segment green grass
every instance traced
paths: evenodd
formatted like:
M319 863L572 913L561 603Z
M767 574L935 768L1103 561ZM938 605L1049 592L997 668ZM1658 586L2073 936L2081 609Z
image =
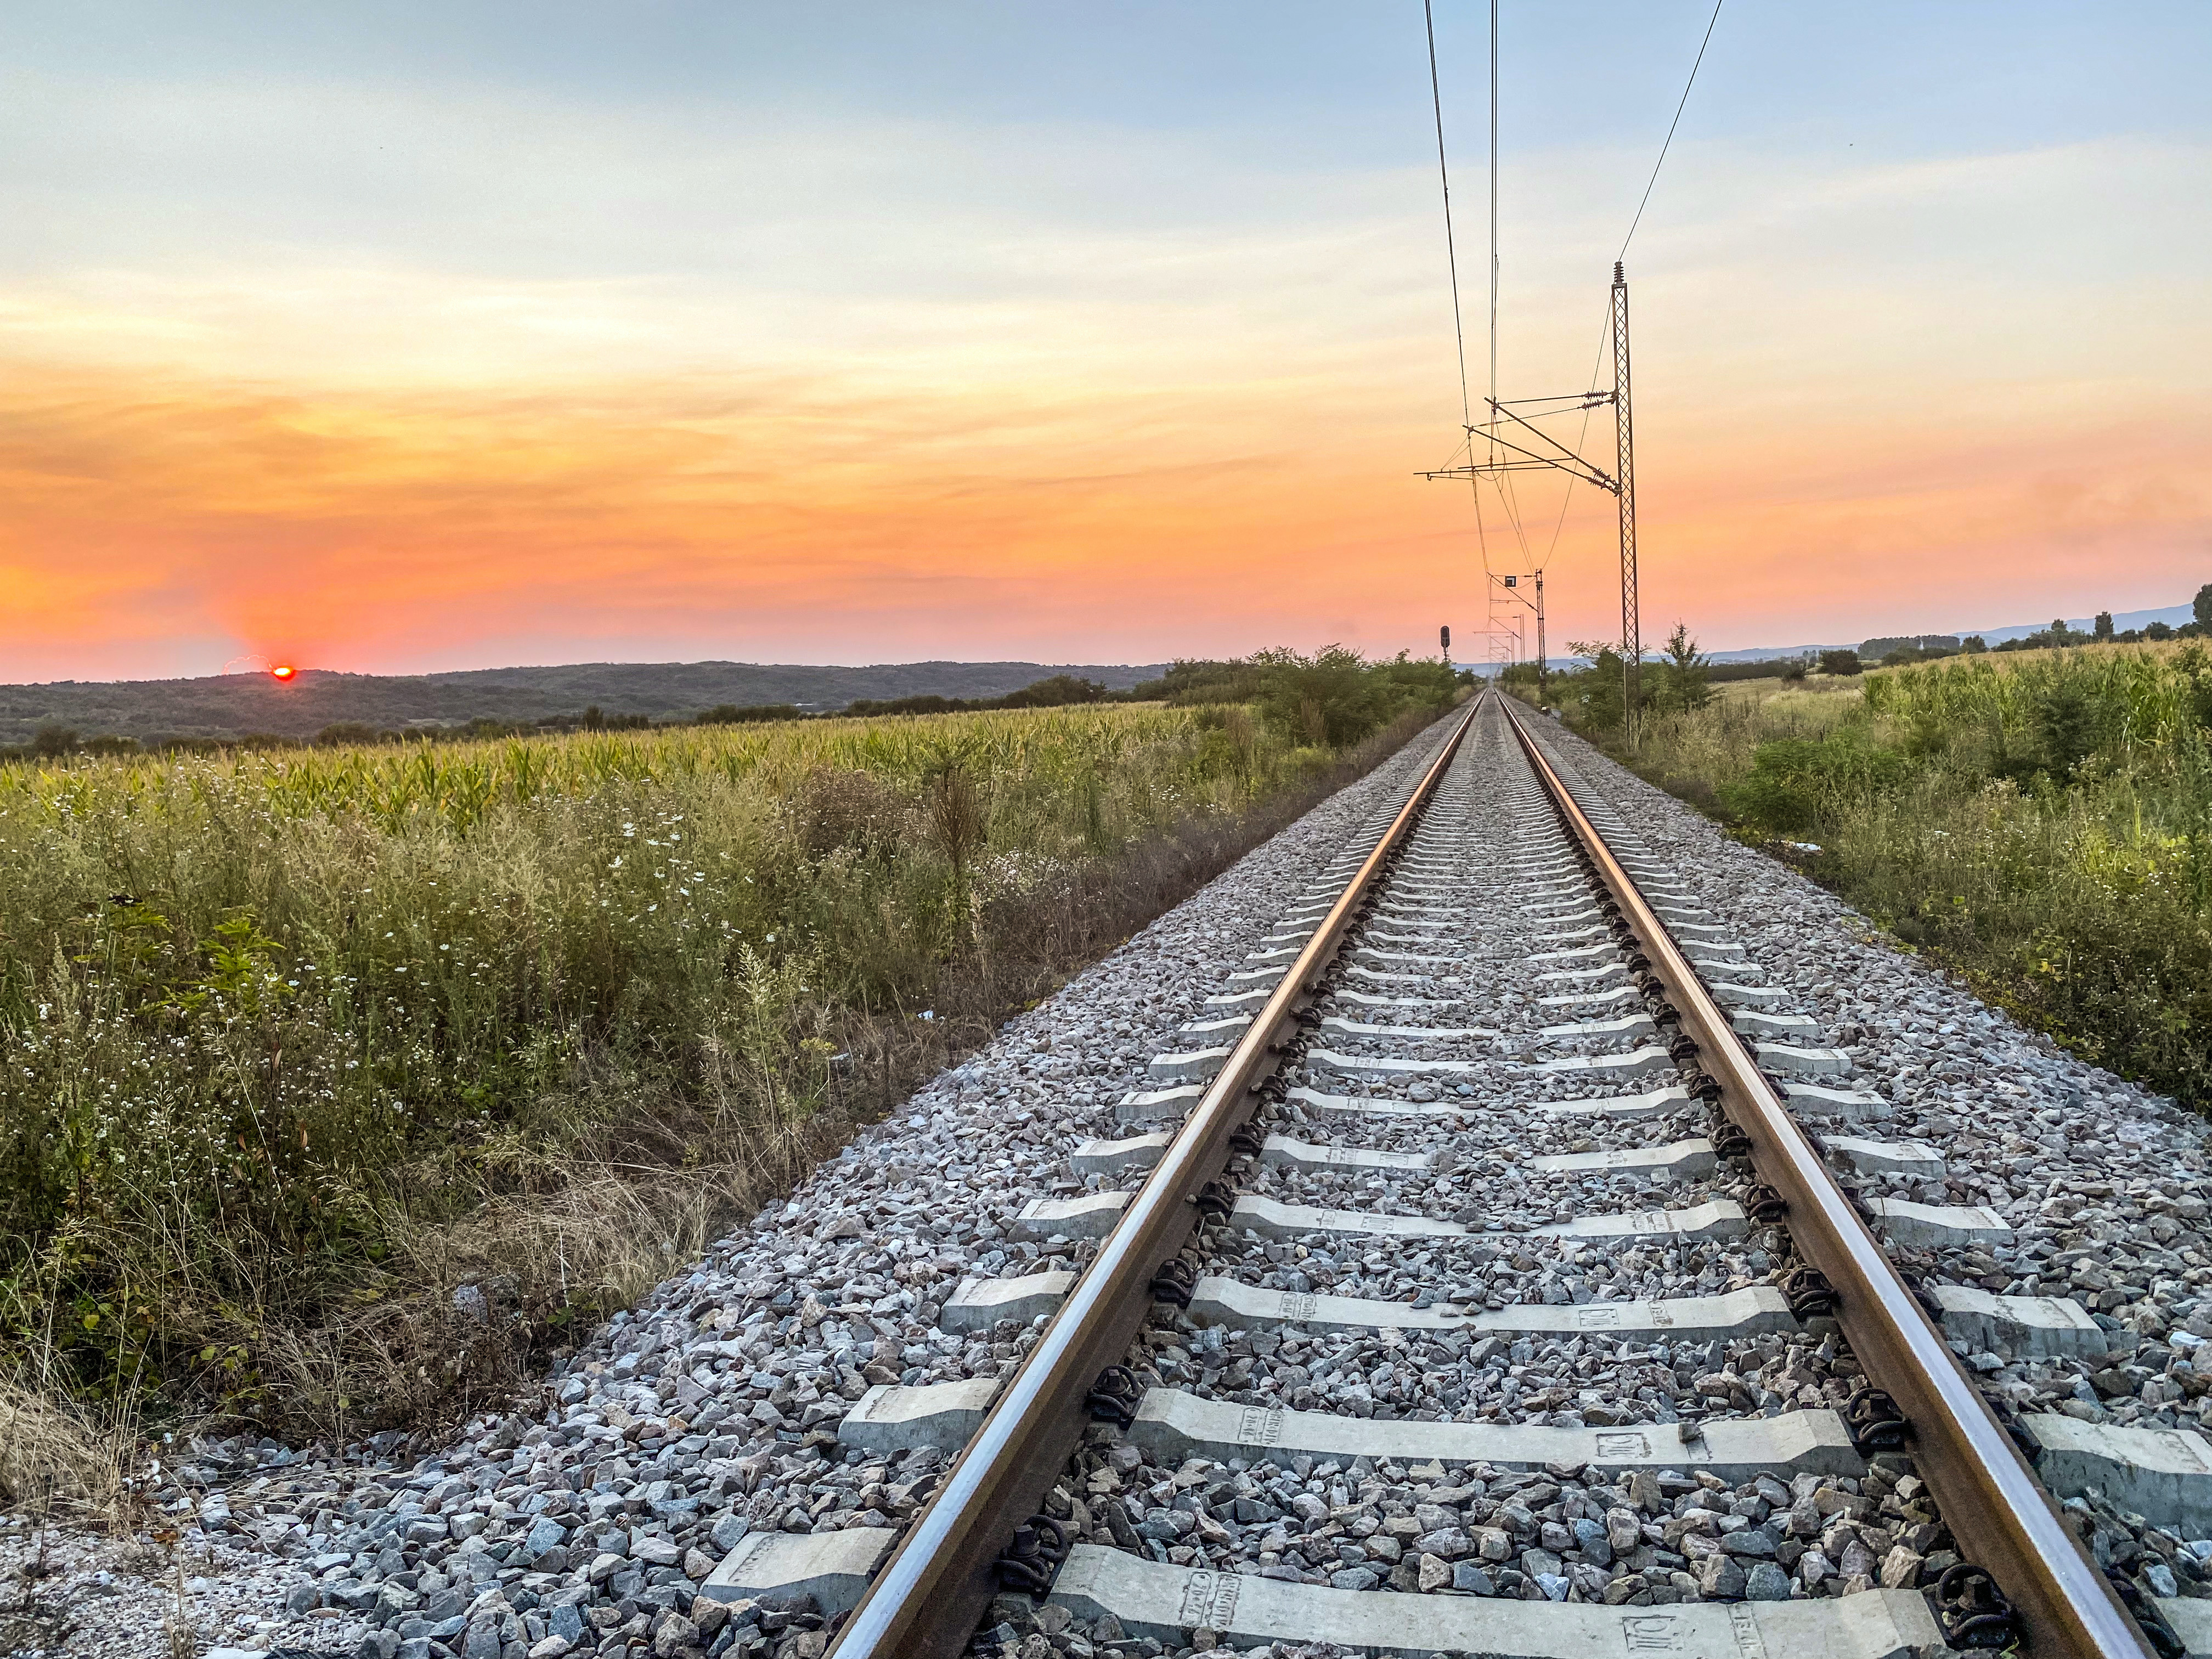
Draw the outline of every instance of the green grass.
M1403 738L1449 697L1440 670L1429 702L1408 693L1370 711L1359 751L1326 748L1247 708L1138 705L575 736L407 750L379 748L0 767L0 1352L1 1369L87 1398L214 1407L286 1428L336 1432L417 1419L495 1389L530 1351L645 1290L865 1117L1204 879L1291 811ZM454 1312L453 1289L473 1282L494 1317Z
M2094 647L1961 659L1874 672L1832 690L1784 690L1778 681L1729 686L1705 708L1650 719L1636 766L1648 776L1756 837L1814 842L1813 872L1910 944L1928 949L1994 997L2092 1060L2203 1109L2212 1103L2212 653L2193 645Z

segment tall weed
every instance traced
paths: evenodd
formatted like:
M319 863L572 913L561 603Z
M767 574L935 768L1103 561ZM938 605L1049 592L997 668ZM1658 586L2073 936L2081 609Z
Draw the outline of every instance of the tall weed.
M424 748L321 750L0 768L0 1376L35 1374L87 1402L172 1411L182 1401L299 1431L353 1432L455 1409L507 1385L529 1355L664 1277L738 1209L761 1201L864 1117L1223 865L1291 808L1401 740L1434 709L1403 720L1356 757L1321 750L1242 708L1112 707L609 733Z
M2212 1103L2212 656L2195 643L2172 647L2094 647L2012 658L1972 657L1867 674L1859 696L1769 690L1648 722L1638 765L1648 776L1755 835L1802 836L1820 847L1814 872L1911 943L1925 946L2087 1057L2201 1107Z

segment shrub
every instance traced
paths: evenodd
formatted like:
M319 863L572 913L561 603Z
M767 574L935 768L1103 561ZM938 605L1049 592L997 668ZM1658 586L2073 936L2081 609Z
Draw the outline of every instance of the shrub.
M1820 739L1787 738L1761 744L1753 753L1749 772L1719 789L1721 801L1747 824L1778 833L1802 833L1814 829L1827 814L1850 810L1853 804L1898 786L1910 768L1904 756L1869 743L1861 731L1847 728Z

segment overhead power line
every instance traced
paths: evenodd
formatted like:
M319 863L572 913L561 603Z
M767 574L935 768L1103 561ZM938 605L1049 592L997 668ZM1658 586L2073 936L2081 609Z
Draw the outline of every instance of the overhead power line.
M1724 0L1716 0L1716 5L1698 51L1646 188L1616 259L1622 259L1640 222L1658 177L1711 37Z
M1650 177L1616 258L1623 259L1652 194L1717 24L1724 0L1717 2ZM1599 387L1612 331L1611 313L1601 327L1589 386L1593 392ZM1573 495L1576 478L1569 477L1547 553L1547 561L1557 545ZM1590 409L1586 407L1575 449L1579 452L1587 435Z
M1453 228L1433 21L1432 0L1424 0L1425 16L1445 226L1454 319L1462 404L1463 426L1471 425L1471 404L1466 365L1461 299L1456 269L1455 239Z

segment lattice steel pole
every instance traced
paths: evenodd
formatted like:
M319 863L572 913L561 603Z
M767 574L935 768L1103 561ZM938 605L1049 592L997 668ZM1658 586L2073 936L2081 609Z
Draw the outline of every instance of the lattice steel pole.
M1537 631L1537 679L1540 702L1547 676L1547 661L1543 573L1540 568L1534 572L1535 611Z
M1617 490L1621 585L1624 717L1625 731L1632 752L1638 747L1638 683L1640 676L1640 613L1633 475L1628 297L1624 264L1617 261L1611 294L1611 313L1615 374L1614 403L1617 443Z

